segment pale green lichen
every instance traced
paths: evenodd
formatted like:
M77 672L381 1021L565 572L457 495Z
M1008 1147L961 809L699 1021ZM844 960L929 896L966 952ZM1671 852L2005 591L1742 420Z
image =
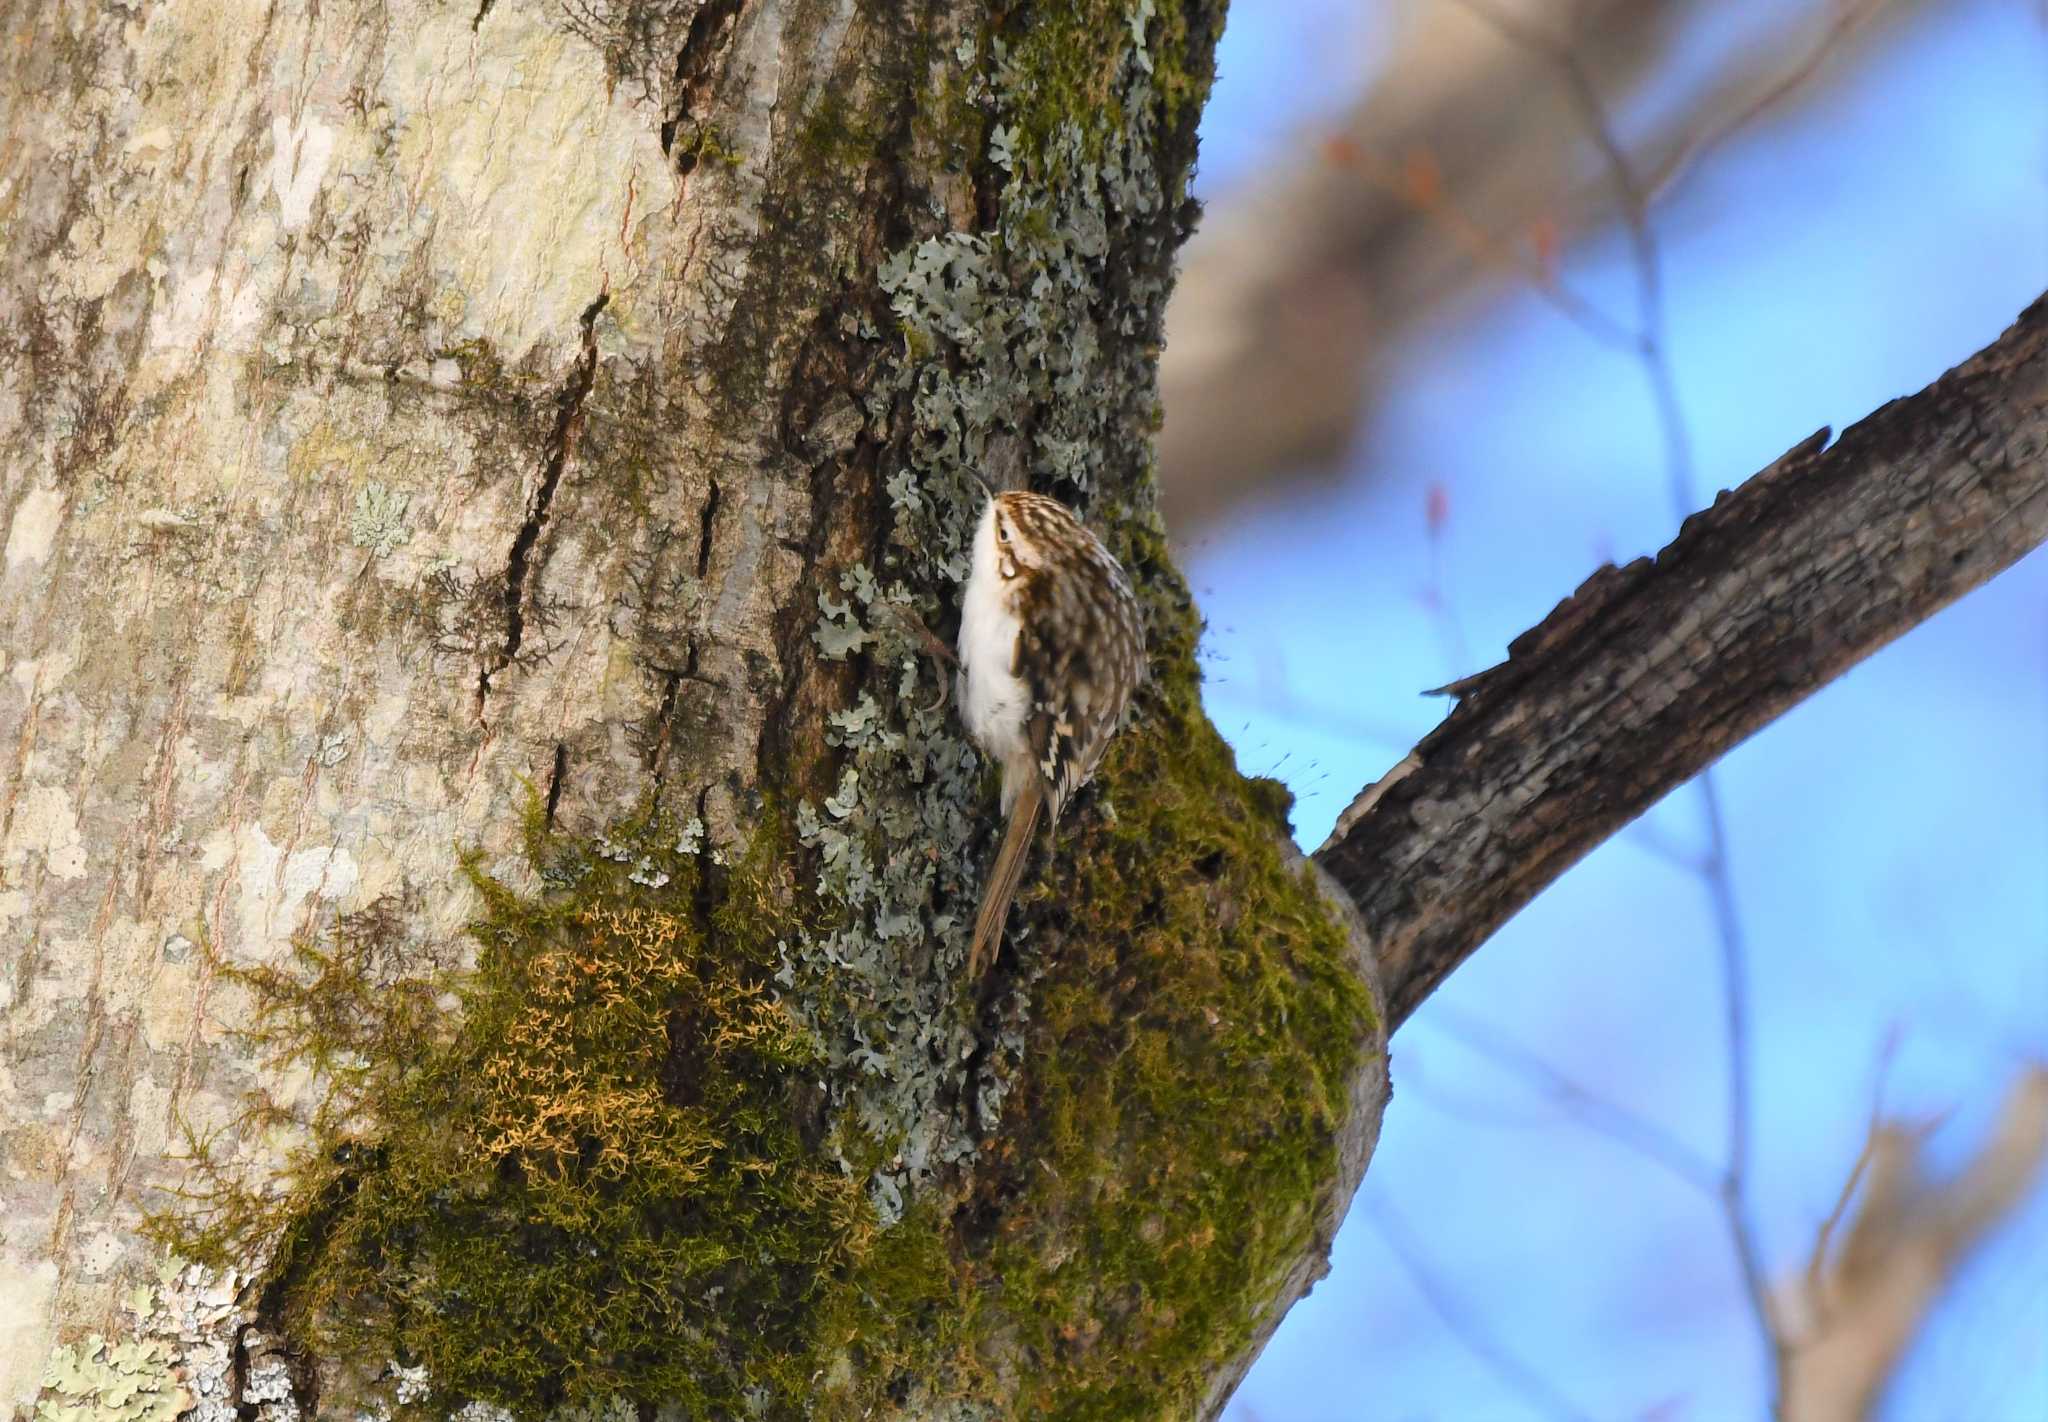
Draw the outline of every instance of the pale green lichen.
M114 1344L95 1334L82 1344L57 1348L50 1357L41 1382L49 1395L37 1402L36 1422L172 1422L185 1408L189 1399L177 1385L172 1365L175 1355L172 1345L158 1341L130 1341Z
M99 1334L54 1348L46 1361L34 1422L167 1422L182 1416L189 1422L235 1422L237 1412L232 1397L232 1351L241 1316L237 1303L240 1279L235 1273L222 1274L170 1254L157 1265L154 1281L140 1280L120 1292L118 1302L130 1321L129 1334L114 1340ZM286 1412L266 1411L265 1422L285 1422Z
M412 495L407 491L390 488L375 480L368 480L358 489L351 511L349 524L351 545L369 550L374 557L382 558L411 541L413 533L406 519Z

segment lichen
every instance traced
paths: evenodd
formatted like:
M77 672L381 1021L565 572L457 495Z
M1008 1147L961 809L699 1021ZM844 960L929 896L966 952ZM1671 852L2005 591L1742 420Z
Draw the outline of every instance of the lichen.
M829 717L826 740L843 758L835 791L797 806L796 832L819 866L811 891L827 912L791 940L777 977L823 1042L832 1110L890 1148L869 1186L882 1219L897 1218L909 1197L941 1171L970 1157L979 1133L958 1106L968 1089L976 1039L968 1012L954 989L964 948L958 928L971 874L981 779L979 761L958 737L898 614L914 604L904 583L879 584L864 567L843 577L846 604L824 597L816 637L828 659L864 650L881 686L862 691L852 706Z
M351 510L350 523L350 539L353 546L368 549L374 557L382 558L411 541L413 534L406 517L411 500L410 492L390 488L376 480L368 480L360 487Z
M47 1395L37 1403L35 1422L172 1422L190 1401L177 1386L172 1366L173 1348L167 1343L152 1340L111 1343L97 1334L80 1344L58 1347L49 1358L42 1381Z
M167 1253L150 1278L138 1280L119 1294L129 1331L114 1340L98 1334L54 1348L46 1361L34 1422L167 1422L183 1416L190 1422L233 1422L237 1415L231 1392L234 1341L240 1324L238 1274L216 1271Z

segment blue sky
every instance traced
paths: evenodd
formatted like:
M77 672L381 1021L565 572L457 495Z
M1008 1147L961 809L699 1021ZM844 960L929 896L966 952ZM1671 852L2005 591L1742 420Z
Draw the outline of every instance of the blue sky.
M1385 1136L1322 1284L1295 1310L1241 1389L1229 1422L1590 1417L1755 1418L1763 1405L1758 1351L1718 1219L1693 1188L1568 1118L1528 1071L1502 1069L1464 1039L1513 1044L1656 1123L1711 1162L1721 1158L1726 1079L1714 937L1701 885L1648 842L1699 843L1697 799L1688 788L1591 856L1509 924L1396 1039ZM1932 1143L1938 1160L1965 1159L2021 1065L2048 1057L2048 556L2039 553L1872 659L1729 755L1719 772L1750 959L1756 1093L1751 1211L1775 1266L1800 1260L1860 1149L1882 1042L1896 1039L1884 1096L1893 1113L1944 1117ZM1208 705L1249 771L1279 774L1296 788L1298 838L1312 848L1357 787L1389 767L1443 709L1416 691L1491 662L1602 559L1653 551L1673 533L1658 431L1637 365L1592 341L1530 293L1495 288L1445 311L1397 352L1381 418L1358 438L1345 484L1264 504L1198 544L1187 568L1210 620ZM1992 338L2048 284L2048 30L2028 0L1950 0L1902 26L1824 102L1720 147L1655 216L1666 265L1672 358L1703 492L1736 483L1825 422L1840 427L1931 380ZM1893 1422L2039 1422L2048 1416L2048 1190L1974 1258L1906 1366L1882 1414ZM1372 62L1388 25L1379 0L1234 0L1206 126L1202 188L1220 205L1233 179L1291 150ZM1565 279L1608 311L1628 313L1633 278L1617 238L1571 253ZM1419 1294L1404 1252L1454 1312L1538 1376L1507 1385ZM1422 596L1433 574L1423 508L1432 484L1449 497L1440 571L1464 661ZM1765 0L1727 0L1690 52L1739 40ZM1322 589L1339 576L1352 594L1333 607Z

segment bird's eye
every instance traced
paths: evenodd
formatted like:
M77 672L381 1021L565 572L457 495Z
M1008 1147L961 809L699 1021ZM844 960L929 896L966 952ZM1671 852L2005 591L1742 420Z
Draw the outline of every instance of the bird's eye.
M998 521L996 527L997 535L1000 542L1006 544L1010 541L1010 535L1006 526Z

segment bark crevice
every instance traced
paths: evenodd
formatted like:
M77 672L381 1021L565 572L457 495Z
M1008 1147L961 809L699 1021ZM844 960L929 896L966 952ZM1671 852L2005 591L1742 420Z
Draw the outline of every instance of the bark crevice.
M539 572L538 548L563 474L574 454L582 429L585 407L595 383L598 361L595 322L610 301L609 292L602 292L583 310L580 320L582 335L581 353L557 402L557 414L544 448L541 476L509 551L503 598L505 633L502 650L480 670L475 707L480 720L484 717L494 677L518 661L524 644L529 616L529 585Z
M746 0L705 0L692 19L675 61L669 116L660 127L661 147L673 159L678 173L686 177L698 166L705 141L700 126L711 94L715 91L722 60L729 51ZM676 148L678 132L686 123L693 128L679 153Z

